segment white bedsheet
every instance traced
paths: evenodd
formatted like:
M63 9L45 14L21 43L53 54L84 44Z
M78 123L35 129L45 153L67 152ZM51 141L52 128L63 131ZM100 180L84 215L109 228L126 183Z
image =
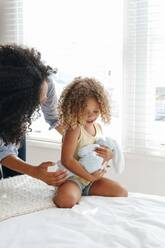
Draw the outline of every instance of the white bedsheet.
M51 206L47 209L24 215L13 217L0 222L0 247L3 248L54 248L63 248L67 247L74 248L84 248L88 247L93 248L114 248L143 248L154 247L165 248L165 197L140 194L130 193L128 198L111 198L91 196L83 197L78 205L71 209L59 209ZM42 194L47 194L45 190Z

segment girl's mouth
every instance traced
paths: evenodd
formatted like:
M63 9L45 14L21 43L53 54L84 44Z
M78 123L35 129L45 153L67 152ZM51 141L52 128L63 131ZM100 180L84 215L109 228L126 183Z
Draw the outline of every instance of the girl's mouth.
M87 123L93 123L95 121L93 120L87 120Z

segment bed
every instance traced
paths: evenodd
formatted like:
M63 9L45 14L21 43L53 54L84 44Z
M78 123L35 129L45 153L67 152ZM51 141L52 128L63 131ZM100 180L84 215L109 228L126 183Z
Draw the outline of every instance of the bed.
M54 206L51 199L54 192L55 188L44 183L27 176L22 175L0 181L0 248L55 248L76 247L103 248L108 248L112 247L121 248L143 248L154 247L165 248L165 197L135 193L129 193L129 198L117 198L90 196L82 197L80 203L71 209L59 209Z

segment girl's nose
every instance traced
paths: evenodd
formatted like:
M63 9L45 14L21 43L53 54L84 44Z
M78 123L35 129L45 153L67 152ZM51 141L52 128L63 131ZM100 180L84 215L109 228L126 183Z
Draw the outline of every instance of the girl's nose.
M93 113L88 113L88 117L92 117L93 115Z

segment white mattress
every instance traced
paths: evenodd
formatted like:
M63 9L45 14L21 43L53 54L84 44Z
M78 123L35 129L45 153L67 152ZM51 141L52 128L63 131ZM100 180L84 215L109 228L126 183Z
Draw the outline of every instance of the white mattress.
M3 185L0 181L0 210L2 210L3 203L5 198L3 193L10 190L14 193L17 190L17 196L10 194L11 200L6 208L6 216L4 209L2 219L2 211L0 211L1 220L0 225L0 248L6 248L63 248L67 247L76 248L84 248L88 247L95 248L99 247L116 248L145 248L153 247L165 248L165 197L140 194L134 193L129 193L129 198L111 198L91 196L82 197L80 203L71 209L60 209L53 207L51 200L53 188L43 183L26 176L20 176L13 186L13 179L4 180ZM15 209L14 204L18 206L17 212L11 211L11 216L8 209ZM31 195L32 204L28 203L26 195ZM38 197L43 190L42 200L38 201ZM39 211L40 206L45 209ZM24 189L28 188L22 192L21 188ZM36 198L36 207L34 203ZM22 193L22 201L20 198ZM22 208L24 211L20 212Z

